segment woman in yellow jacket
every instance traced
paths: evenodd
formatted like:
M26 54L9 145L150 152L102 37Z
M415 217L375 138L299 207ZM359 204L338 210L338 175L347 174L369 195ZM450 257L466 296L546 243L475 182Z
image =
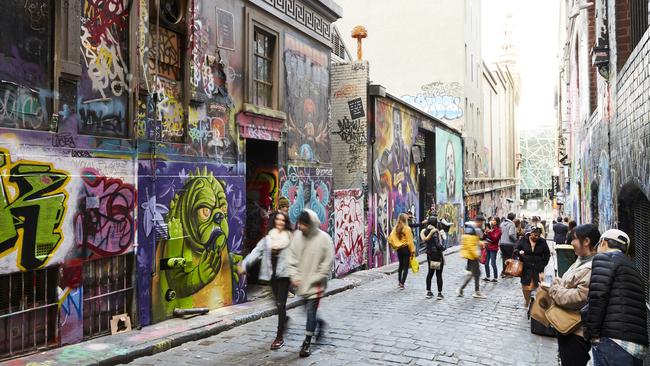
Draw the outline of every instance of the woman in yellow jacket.
M393 229L388 239L388 242L393 250L397 251L399 263L398 274L399 289L404 289L404 284L407 278L410 258L415 255L415 249L412 231L408 224L408 216L404 213L399 215L397 224Z

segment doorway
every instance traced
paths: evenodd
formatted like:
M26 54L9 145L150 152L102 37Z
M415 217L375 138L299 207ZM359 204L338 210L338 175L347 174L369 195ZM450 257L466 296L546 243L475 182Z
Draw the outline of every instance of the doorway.
M279 187L278 173L278 142L252 139L246 139L246 219L244 249L245 254L250 253L257 243L265 236L269 229L269 216L277 207ZM256 279L258 268L253 268L249 273L249 279Z
M435 161L435 136L432 132L424 130L419 131L423 136L424 144L419 146L421 158L419 164L417 164L418 169L419 199L419 219L423 220L433 213L435 213L435 198L436 184Z

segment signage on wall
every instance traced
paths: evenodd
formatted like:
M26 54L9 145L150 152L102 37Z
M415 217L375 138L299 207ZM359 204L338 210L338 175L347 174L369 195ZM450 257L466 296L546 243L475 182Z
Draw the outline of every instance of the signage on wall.
M348 102L351 118L353 120L359 119L365 117L365 112L363 106L363 102L361 98L356 98Z
M234 18L233 14L225 10L217 8L217 47L230 50L235 50Z

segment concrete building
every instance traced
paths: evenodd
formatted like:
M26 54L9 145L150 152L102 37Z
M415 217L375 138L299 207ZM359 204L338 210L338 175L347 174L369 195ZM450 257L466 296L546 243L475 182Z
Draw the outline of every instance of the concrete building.
M559 77L559 105L558 117L560 145L557 158L567 198L563 210L581 223L597 223L601 230L616 227L627 232L632 240L632 254L646 282L650 273L650 232L647 227L650 220L650 131L650 79L650 32L648 28L648 0L600 0L585 3L574 0L562 1L563 21L561 31L563 37L561 45L562 65Z
M336 275L341 275L363 266L376 267L395 261L395 252L388 247L387 239L400 214L411 210L419 222L433 212L453 223L447 245L454 245L458 243L463 211L463 181L462 138L460 132L442 121L389 94L383 86L369 83L370 66L369 61L335 62L332 66L332 117L331 121L334 186L334 202L336 214L335 233Z
M182 0L158 1L65 1L43 0L3 3L0 26L0 189L0 314L0 359L59 345L74 343L111 332L111 322L128 318L132 327L147 325L172 317L175 309L206 307L210 309L246 301L246 280L236 275L235 266L266 230L267 216L281 194L290 198L292 221L303 208L310 207L321 217L322 229L333 232L332 159L329 130L331 23L341 16L341 8L330 0L269 1Z

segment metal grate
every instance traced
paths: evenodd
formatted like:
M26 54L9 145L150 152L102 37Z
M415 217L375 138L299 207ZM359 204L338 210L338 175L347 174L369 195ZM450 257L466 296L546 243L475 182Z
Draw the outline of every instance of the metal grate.
M635 264L640 272L645 284L647 285L645 290L646 297L646 301L650 303L650 288L647 284L650 282L650 244L650 225L648 224L650 221L650 202L644 197L633 207L634 229L633 244L635 248Z
M648 0L630 0L631 9L630 7L631 21L631 42L633 48L639 43L648 27Z
M110 333L110 320L112 316L125 313L133 317L132 308L133 285L132 281L134 253L128 254L91 261L84 264L83 287L83 296L84 338L88 339Z
M0 276L0 359L12 357L50 347L56 346L57 312L57 289L58 267L51 267L45 269L27 272L19 272Z

